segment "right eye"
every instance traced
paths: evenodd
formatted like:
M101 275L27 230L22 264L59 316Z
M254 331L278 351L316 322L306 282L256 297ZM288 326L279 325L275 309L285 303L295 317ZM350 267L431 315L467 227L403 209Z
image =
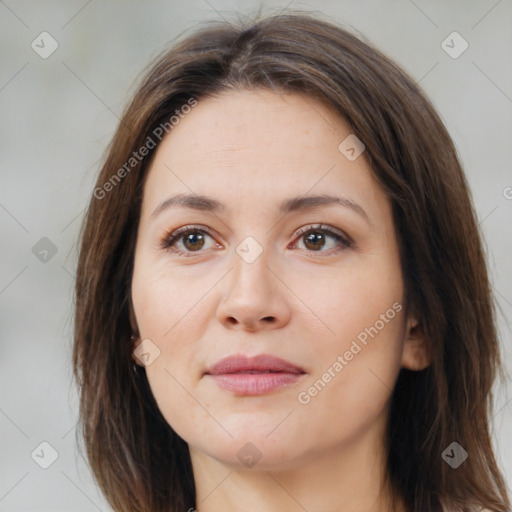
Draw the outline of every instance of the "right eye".
M168 250L184 256L189 257L193 255L192 253L202 252L201 250L205 245L205 236L212 238L212 236L207 228L200 226L185 226L166 235L160 245L161 249ZM215 245L219 248L219 243ZM180 243L182 247L179 247Z

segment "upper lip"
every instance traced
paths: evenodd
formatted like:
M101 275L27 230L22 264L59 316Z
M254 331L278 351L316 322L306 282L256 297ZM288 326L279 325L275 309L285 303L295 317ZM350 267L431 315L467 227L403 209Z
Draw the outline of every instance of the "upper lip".
M305 373L303 369L293 363L271 355L265 354L250 357L240 354L226 357L220 360L205 371L205 374L215 375L239 373L258 372L276 372L300 374Z

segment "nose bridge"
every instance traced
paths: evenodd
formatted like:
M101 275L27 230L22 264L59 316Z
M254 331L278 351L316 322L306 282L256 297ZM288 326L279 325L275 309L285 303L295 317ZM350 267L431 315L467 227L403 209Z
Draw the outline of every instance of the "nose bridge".
M233 262L234 270L231 277L231 292L239 295L242 300L247 300L246 294L252 295L252 300L258 298L263 300L263 296L267 295L266 300L268 301L274 289L272 282L275 278L269 267L269 249L264 247L252 236L246 236L235 248L235 253L233 256Z
M219 320L226 325L241 324L249 330L253 330L268 324L279 325L288 320L289 310L285 299L279 287L269 260L270 251L266 249L252 236L246 236L235 248L233 255L233 270L230 275L218 312Z

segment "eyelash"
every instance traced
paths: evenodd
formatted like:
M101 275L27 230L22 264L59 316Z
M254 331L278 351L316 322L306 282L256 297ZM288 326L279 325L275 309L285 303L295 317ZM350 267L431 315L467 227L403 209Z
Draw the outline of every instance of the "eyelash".
M196 225L191 225L180 228L166 235L161 241L159 245L159 249L173 251L180 256L189 257L193 257L195 252L199 253L205 251L184 251L175 247L175 242L180 240L186 235L199 232L207 234L213 238L213 234L207 227ZM347 248L351 248L353 244L349 237L343 236L337 231L321 224L317 225L310 225L300 228L295 234L296 238L309 232L319 232L332 237L344 247L331 254L336 254ZM329 251L311 251L305 250L306 252L319 253Z

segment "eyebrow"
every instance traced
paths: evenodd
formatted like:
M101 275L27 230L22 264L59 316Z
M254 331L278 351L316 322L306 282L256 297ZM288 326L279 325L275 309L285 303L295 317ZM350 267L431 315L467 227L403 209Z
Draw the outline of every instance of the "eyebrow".
M358 204L348 198L328 195L315 195L313 196L300 196L283 201L279 206L279 212L282 214L288 214L292 212L308 210L322 206L337 204L350 209L358 214L370 224L370 220L364 209ZM176 194L163 201L152 213L150 217L155 217L163 211L171 207L182 207L202 211L217 213L224 213L227 209L225 205L213 198L204 195Z

